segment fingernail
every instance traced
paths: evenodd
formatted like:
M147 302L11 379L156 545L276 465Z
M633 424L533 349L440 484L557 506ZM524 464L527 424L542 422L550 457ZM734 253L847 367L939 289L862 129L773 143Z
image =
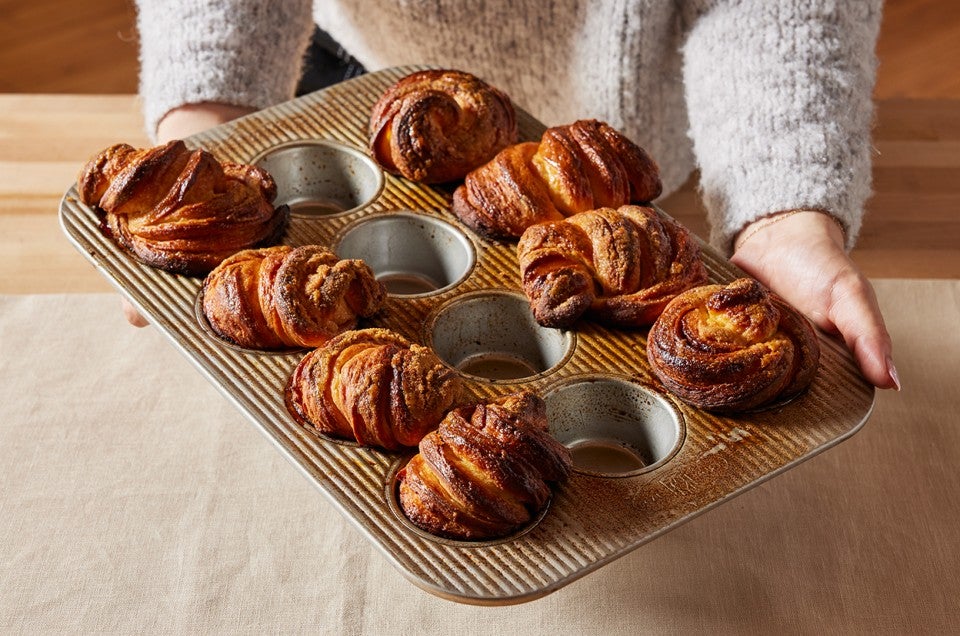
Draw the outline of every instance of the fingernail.
M895 388L898 392L901 390L901 385L896 368L891 357L889 355L886 360L889 377L893 381Z

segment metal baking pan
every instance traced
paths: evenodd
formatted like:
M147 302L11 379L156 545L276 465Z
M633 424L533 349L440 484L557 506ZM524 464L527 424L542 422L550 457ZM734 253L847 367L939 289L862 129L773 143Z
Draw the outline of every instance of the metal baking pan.
M371 322L434 348L443 360L462 371L468 399L501 395L523 387L537 390L546 398L553 433L573 450L578 469L557 491L545 514L524 531L503 540L475 543L439 539L414 528L397 509L393 476L405 456L318 437L297 425L284 406L284 386L303 353L261 353L227 345L209 332L195 310L201 279L173 275L139 264L103 235L96 212L78 201L75 185L66 191L59 210L62 228L77 249L228 397L325 496L413 583L441 597L473 604L511 604L539 598L597 569L697 515L831 447L856 432L870 414L875 395L842 345L821 333L821 367L810 389L792 402L762 411L730 417L709 414L688 406L663 391L645 361L646 330L617 330L582 321L573 332L540 328L532 320L520 287L515 245L484 240L462 225L450 210L451 190L421 185L383 173L367 154L367 125L372 106L387 86L420 67L402 67L366 75L247 116L186 140L226 160L263 163L281 183L278 203L290 203L294 214L284 243L330 245L343 257L366 257L391 290L386 309ZM742 273L707 245L702 253L713 282L732 280ZM520 111L521 138L538 139L544 125Z

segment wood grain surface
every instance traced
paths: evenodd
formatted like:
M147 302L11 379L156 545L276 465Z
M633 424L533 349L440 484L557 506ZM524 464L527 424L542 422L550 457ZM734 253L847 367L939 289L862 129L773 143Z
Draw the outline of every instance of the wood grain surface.
M136 13L133 0L88 0L84 2L64 2L60 0L0 0L0 42L0 92L25 93L129 94L137 91L137 46ZM960 99L960 3L955 0L886 0L877 50L880 62L876 92L878 99L910 97L929 99Z

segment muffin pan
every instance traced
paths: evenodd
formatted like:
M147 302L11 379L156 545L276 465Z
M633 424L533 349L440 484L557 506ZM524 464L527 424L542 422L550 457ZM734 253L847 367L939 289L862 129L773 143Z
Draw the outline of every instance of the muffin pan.
M284 244L328 244L343 258L364 258L391 291L384 311L360 326L382 326L429 347L464 377L465 399L485 399L525 388L539 391L546 401L553 434L572 450L576 471L557 489L545 515L510 538L480 543L444 540L415 529L397 510L394 474L406 457L316 436L297 424L284 406L284 385L304 352L264 353L229 346L205 329L195 310L202 279L168 274L136 262L101 231L97 212L79 202L75 185L65 192L60 209L61 227L80 252L230 399L321 492L413 583L439 596L466 603L501 604L523 602L548 594L638 547L674 527L851 436L866 421L875 397L842 344L821 334L821 367L810 389L792 402L738 416L716 416L687 406L666 392L650 371L645 354L646 330L616 330L583 320L571 332L542 328L534 322L521 290L514 243L490 242L472 233L450 212L451 189L421 185L382 172L366 151L369 110L388 85L420 67L405 67L372 73L259 112L187 139L222 159L263 165L277 178L280 203L290 204L293 214ZM702 253L712 282L731 281L741 272L706 245ZM518 113L522 138L538 139L544 126L522 111Z

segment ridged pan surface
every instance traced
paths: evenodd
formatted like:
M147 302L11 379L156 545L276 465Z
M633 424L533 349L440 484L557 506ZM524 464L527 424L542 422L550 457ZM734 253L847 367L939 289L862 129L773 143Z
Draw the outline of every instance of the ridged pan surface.
M732 417L715 416L689 407L667 394L650 371L645 354L646 330L611 330L586 321L556 339L561 350L549 367L521 380L490 380L464 374L467 398L497 396L525 387L549 394L574 386L634 386L675 416L677 437L651 466L613 476L580 469L558 488L544 516L525 531L505 540L475 544L437 539L413 528L398 512L393 497L392 475L405 456L319 438L296 424L284 405L284 386L303 353L261 353L228 346L207 331L195 311L201 279L172 275L137 263L102 232L96 212L78 201L75 185L65 193L59 213L62 227L75 246L179 348L272 441L411 582L435 594L465 603L509 604L541 597L608 563L692 517L793 466L853 434L866 421L873 404L874 390L862 379L845 348L821 334L821 367L810 389L796 400L778 407ZM390 328L417 342L433 346L438 316L461 301L514 298L521 292L514 244L489 242L470 232L450 211L451 189L422 186L387 174L370 202L346 213L310 216L294 214L284 244L333 244L362 223L401 213L456 228L474 254L462 279L435 293L390 296L386 309L368 324ZM367 127L371 108L385 88L417 67L404 67L373 73L253 114L187 140L189 145L204 147L222 159L248 163L274 148L305 140L333 140L367 156ZM706 245L703 256L713 282L733 280L740 271ZM507 333L516 328L494 304L489 312L492 333ZM524 139L537 139L544 126L521 111L519 128ZM566 407L576 411L579 395L574 392Z

